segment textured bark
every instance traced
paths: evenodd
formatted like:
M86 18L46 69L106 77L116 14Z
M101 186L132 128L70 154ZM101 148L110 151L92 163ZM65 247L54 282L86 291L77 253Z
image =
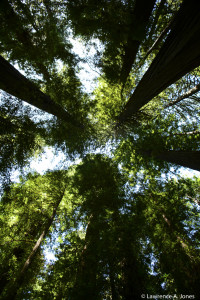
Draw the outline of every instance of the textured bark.
M134 115L137 111L170 85L192 70L200 65L200 38L199 40L200 32L200 2L195 0L184 0L182 5L171 25L171 30L167 38L156 57L147 71L136 88L122 112L118 117L119 124L126 121Z
M145 32L147 24L155 3L155 0L137 0L135 4L135 5L132 18L132 22L130 26L130 30L128 39L127 43L124 48L125 52L123 60L122 71L121 69L120 80L121 82L125 83L126 80L130 72L140 45L142 40L145 36Z
M70 123L75 126L82 128L83 126L77 121L65 110L58 104L53 101L50 97L42 92L29 80L16 69L7 61L0 55L0 89L1 89L10 94L42 110L55 116L65 122Z

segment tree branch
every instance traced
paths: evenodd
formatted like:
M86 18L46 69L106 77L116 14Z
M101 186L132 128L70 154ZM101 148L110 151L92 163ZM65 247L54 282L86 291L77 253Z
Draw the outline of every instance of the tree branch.
M200 84L197 84L197 85L188 91L184 94L180 96L175 100L167 104L164 108L167 108L172 106L187 98L188 98L199 91L200 89Z

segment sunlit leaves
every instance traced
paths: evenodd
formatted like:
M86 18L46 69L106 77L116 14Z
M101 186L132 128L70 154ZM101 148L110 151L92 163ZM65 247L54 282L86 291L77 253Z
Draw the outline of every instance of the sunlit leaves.
M199 271L199 179L178 179L175 167L173 179L169 163L156 161L156 156L162 151L199 151L199 103L198 94L170 108L165 107L199 82L199 70L192 71L163 91L136 114L126 125L116 124L116 118L121 112L165 40L167 31L148 57L148 51L177 11L181 1L156 1L145 36L143 23L134 33L130 26L134 20L134 7L139 1L67 1L3 0L8 9L0 12L2 23L0 30L2 40L0 47L2 54L23 69L51 99L77 119L83 126L79 130L59 119L40 113L16 104L6 96L0 115L1 170L6 176L13 167L21 168L33 157L39 154L45 145L51 145L55 150L62 150L67 160L72 157L81 158L81 163L63 171L49 171L45 175L31 174L21 178L19 183L7 185L0 204L2 280L0 288L9 290L8 281L15 279L59 201L59 206L40 250L28 272L25 282L18 290L19 299L139 299L142 293L155 294L168 294L189 291L198 295ZM81 59L72 53L72 46L68 40L76 36L89 50L95 37L100 50L94 54L93 64L98 68L99 78L94 82L96 86L91 94L85 92L78 73L81 60L88 64L91 58L86 56ZM141 44L133 63L125 54L134 38ZM110 158L105 155L93 155L96 147L100 153L106 143L111 154ZM44 261L44 249L52 252L57 261ZM121 72L125 59L129 62L124 74L129 74L123 83ZM90 297L91 289L95 293Z

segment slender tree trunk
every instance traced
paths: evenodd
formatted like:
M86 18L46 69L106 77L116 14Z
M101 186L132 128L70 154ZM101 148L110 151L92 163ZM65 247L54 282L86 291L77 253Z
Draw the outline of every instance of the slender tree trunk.
M48 96L42 92L29 80L17 70L7 61L0 55L0 89L1 89L10 94L42 110L55 116L65 122L70 123L76 127L83 128L83 126L77 121L64 109L60 105L56 103Z
M167 38L156 57L147 71L133 93L121 114L118 117L118 122L119 124L124 122L131 118L137 111L170 85L195 68L200 65L200 38L199 40L200 32L200 2L195 0L184 0L180 9L173 21L171 26L171 30Z
M155 0L136 0L136 1L133 12L132 23L130 26L130 30L128 39L127 44L126 44L124 49L125 51L122 68L120 76L120 81L124 84L130 72L136 57L141 42L145 36L146 27L155 3Z
M162 215L163 220L164 220L168 227L170 232L173 234L175 233L175 230L173 225L169 219L166 215L163 209L159 208L158 208ZM182 248L183 250L184 248L184 252L187 248L189 248L188 246L183 240L180 236L175 234L177 240L180 244ZM158 203L156 199L157 198L152 197L152 194L151 197L154 201L154 202L157 206ZM191 259L190 255L186 254L190 257Z
M173 272L173 276L175 276L175 283L178 283L178 286L179 292L187 292L190 294L194 294L199 300L199 285L200 271L198 259L196 259L198 256L198 250L196 254L196 248L192 254L188 251L190 245L185 243L185 242L180 236L176 234L173 225L166 215L162 212L162 217L167 225L171 234L175 235L175 236L181 247L183 252L186 255L182 256L181 257L181 252L179 255L175 261L174 260L174 264L172 267ZM194 252L195 254L193 258L193 256ZM180 278L182 278L181 282ZM173 253L170 254L173 255Z
M168 226L171 232L174 233L174 229L172 225L171 224L170 220L168 219L164 213L162 213L162 216L164 220ZM188 246L183 240L180 236L176 235L177 240L180 244L181 246L184 250L188 248Z
M166 1L167 0L161 0L157 9L153 22L153 24L152 24L150 32L148 36L148 40L151 41L151 39L155 31L156 26L159 18L165 5Z
M196 86L192 88L184 94L180 96L175 100L167 104L165 107L166 108L173 106L178 103L187 98L188 98L193 95L199 91L200 91L200 84L197 84Z
M192 197L188 195L187 196L187 197L197 204L200 205L200 200Z
M115 278L113 270L112 262L110 262L109 265L109 269L110 269L109 273L110 283L112 298L112 300L118 300L119 298L118 293L116 289L115 280Z
M164 37L168 32L171 26L173 19L172 19L163 30L156 40L154 42L150 48L149 48L144 57L139 65L138 70L144 63L144 62L147 58L152 52L153 50L157 48L160 43L163 39Z
M61 197L57 203L53 210L53 212L48 221L45 228L42 232L40 236L34 246L31 252L23 266L20 272L15 281L8 284L8 291L6 295L5 295L3 299L6 300L16 299L17 293L18 290L23 283L25 279L26 273L33 261L40 247L42 242L49 230L49 229L51 226L55 217L57 210L58 207L63 198L64 194L64 192Z
M169 138L169 136L173 136L182 135L180 136L189 135L199 135L200 133L200 131L199 130L195 130L193 131L187 132L183 132L173 133L168 136Z

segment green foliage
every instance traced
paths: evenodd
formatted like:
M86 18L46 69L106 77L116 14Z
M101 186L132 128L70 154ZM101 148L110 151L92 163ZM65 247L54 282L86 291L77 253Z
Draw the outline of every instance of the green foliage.
M164 29L174 17L182 1L155 1L149 18L144 21L147 6L141 7L141 1L102 0L60 1L46 0L40 1L2 0L0 4L0 17L2 22L0 30L0 53L27 75L51 100L45 105L57 104L65 112L69 113L73 122L65 122L64 118L54 117L24 104L21 100L1 92L0 130L0 174L4 181L0 209L0 262L0 285L1 299L9 299L9 294L14 292L13 299L140 299L142 295L193 294L199 299L200 262L199 255L199 225L200 183L199 178L182 178L178 173L178 166L162 160L158 161L159 154L165 151L183 151L199 153L199 93L184 99L175 105L169 105L199 83L199 67L190 72L164 90L144 106L124 125L116 122L131 96L167 38L167 30L158 44L152 46ZM32 158L41 154L45 146L50 146L66 155L66 160L79 158L80 162L62 170L50 170L43 175L33 174L22 176L19 183L12 183L9 176L12 171L22 169ZM89 48L96 40L100 50L95 51L93 65L99 73L94 90L88 94L84 88L80 74L81 67L90 61L90 57L79 57L73 53L73 40L77 39ZM24 274L24 264L33 252L38 241L39 249ZM55 256L55 261L48 261L44 253L49 248ZM20 89L20 74L16 73L16 79ZM142 101L143 90L137 98ZM26 92L26 85L24 80L24 99ZM185 155L182 165L188 160ZM76 128L76 121L82 125ZM148 94L153 93L149 86Z
M1 280L1 291L5 292L7 288L7 282L9 287L9 282L14 281L25 261L35 243L44 229L51 215L57 200L61 196L65 189L66 185L66 177L65 172L59 171L55 171L42 176L35 174L30 174L18 184L14 184L3 196L1 200L1 264L1 272L3 276ZM33 274L29 270L28 274L29 280L33 280L34 276L44 261L42 253L38 253L37 258L34 262L35 268Z
M0 52L6 53L10 59L18 62L22 66L30 68L30 63L36 72L43 75L45 80L48 80L50 75L49 67L54 65L56 59L61 59L70 64L74 63L74 57L71 52L72 47L69 42L66 42L63 37L63 33L65 32L65 23L58 16L58 12L52 7L48 5L48 1L44 1L44 3L33 0L31 0L25 3L22 0L16 1L3 0L1 3L1 17L2 21L1 32L1 45Z
M13 99L7 95L3 93L1 101L0 126L0 149L1 153L0 170L0 176L4 185L9 184L10 180L10 173L13 168L22 168L26 164L28 164L29 158L35 156L42 152L44 143L45 129L41 125L39 121L36 125L31 119L31 115L28 110L29 109L24 108L19 104L14 103Z

